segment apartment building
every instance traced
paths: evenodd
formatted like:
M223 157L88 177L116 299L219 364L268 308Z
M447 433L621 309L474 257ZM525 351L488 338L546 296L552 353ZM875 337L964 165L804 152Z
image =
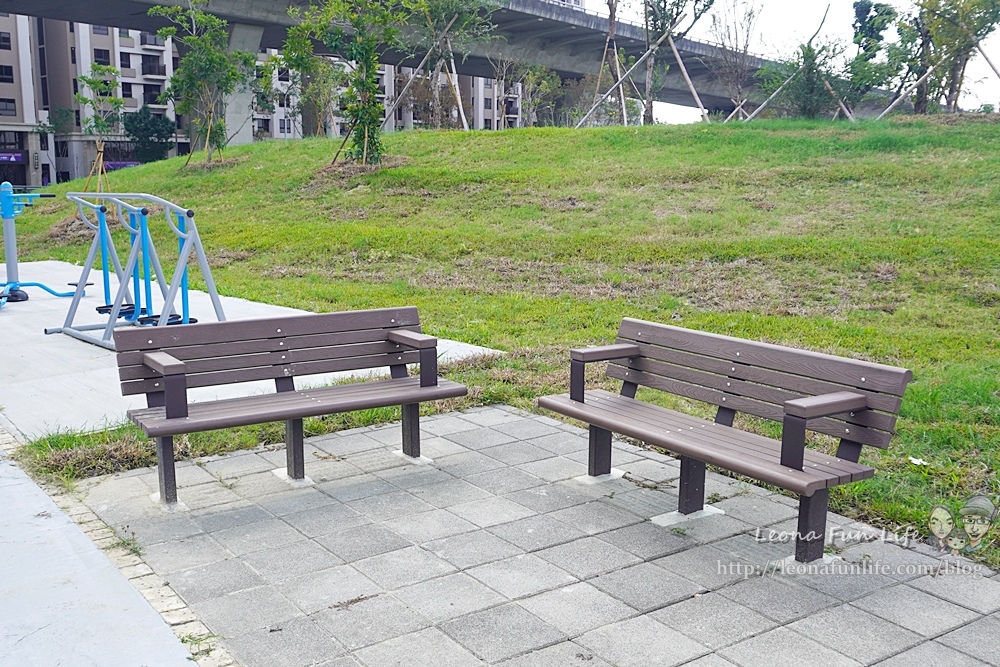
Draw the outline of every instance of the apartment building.
M40 120L38 112L39 105L36 99L36 84L32 75L34 69L31 64L36 55L32 48L31 25L27 17L0 12L0 181L8 181L15 184L42 184L42 148L49 149L47 138L43 139L35 131Z

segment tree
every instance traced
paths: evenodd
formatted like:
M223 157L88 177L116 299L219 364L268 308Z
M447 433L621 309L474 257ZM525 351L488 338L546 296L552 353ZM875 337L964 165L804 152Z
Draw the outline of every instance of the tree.
M539 65L520 65L515 67L514 77L521 86L521 103L523 124L529 127L537 125L541 116L547 116L549 125L555 125L555 106L562 94L562 81L554 71Z
M143 163L151 162L164 159L169 151L175 131L175 124L167 117L153 114L148 106L144 105L138 112L124 114L122 120L125 132L135 144L136 159Z
M182 47L182 56L162 98L174 101L176 112L190 117L194 138L204 145L206 152L206 161L212 161L215 149L222 150L228 142L225 113L231 96L237 92L250 90L256 80L255 73L256 54L230 50L226 21L198 9L196 5L203 4L207 0L188 0L188 6L154 7L149 10L149 15L164 17L176 25L160 29L157 33L164 38L173 37Z
M994 31L1000 23L1000 0L918 0L917 4L921 19L939 56L942 80L937 90L939 100L943 95L947 112L957 112L959 100L964 83L966 68L973 55L978 43Z
M715 0L644 0L644 18L647 49L666 32L670 31L672 39L679 40L686 36L694 26L714 5ZM646 59L646 72L644 122L653 123L652 105L654 72L655 68L655 52ZM687 24L681 24L688 18Z
M817 47L810 41L799 46L792 60L762 68L757 75L762 94L769 95L778 89L786 81L786 85L778 99L779 104L783 104L786 111L800 117L813 119L831 111L838 105L823 82L836 82L834 64L842 54L842 48L836 45L828 44Z
M748 89L752 82L756 69L754 65L755 57L750 54L750 47L755 37L757 21L760 14L760 8L751 0L728 0L720 9L711 15L711 33L714 39L721 47L718 53L718 57L711 61L715 76L726 90L728 95L738 107L745 101Z
M380 55L399 41L400 26L406 23L416 7L417 0L322 0L319 6L314 5L301 12L294 7L289 10L293 16L301 19L300 23L290 29L284 50L298 57L313 52L312 39L317 39L333 52L352 63L343 99L344 113L349 124L351 145L347 156L364 164L379 164L383 153L381 130L384 108L379 98L378 76Z
M73 96L83 112L82 127L84 131L94 137L96 152L95 160L84 189L88 191L91 178L96 175L98 193L105 187L110 190L104 163L104 153L106 142L110 135L117 133L121 112L124 107L124 99L115 95L118 88L119 71L113 67L94 63L89 76L77 76L80 91Z
M889 86L904 67L904 52L897 46L889 45L884 42L884 34L896 21L899 13L891 5L870 0L858 0L854 3L855 19L853 26L854 32L853 43L859 48L854 58L847 62L845 73L846 86L841 86L847 105L853 107L863 100L872 90Z

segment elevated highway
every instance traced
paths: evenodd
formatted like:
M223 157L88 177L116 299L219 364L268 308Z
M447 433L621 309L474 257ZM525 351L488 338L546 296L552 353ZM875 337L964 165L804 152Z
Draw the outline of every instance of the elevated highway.
M495 73L490 60L500 57L547 66L567 78L598 73L609 24L606 18L550 0L509 0L492 15L499 38L475 48L457 67L461 74L490 77ZM164 25L164 20L147 16L151 6L176 4L176 0L4 0L4 10L14 13L153 32ZM204 9L228 21L234 28L234 47L256 51L257 47L280 48L293 21L287 12L290 6L308 6L307 0L210 0ZM677 47L705 105L711 110L730 111L734 106L710 67L719 54L719 47L689 39L678 40ZM659 101L694 107L694 102L677 67L672 65L657 96ZM642 27L627 23L618 23L617 45L631 56L639 56L646 50ZM384 59L389 64L416 65L421 54L415 58L399 53L388 53ZM675 65L669 48L662 47L657 56L658 61ZM644 82L645 70L640 66L632 77L641 88ZM766 62L758 59L754 65L759 68Z

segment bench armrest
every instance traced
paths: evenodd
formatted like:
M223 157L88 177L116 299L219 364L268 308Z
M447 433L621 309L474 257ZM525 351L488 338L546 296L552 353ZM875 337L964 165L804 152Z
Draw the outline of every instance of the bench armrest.
M848 391L839 392L808 397L786 401L784 405L784 414L806 419L829 416L839 413L867 409L867 398L863 395Z
M168 353L162 352L152 352L143 354L142 361L143 365L158 373L163 376L182 374L186 372L185 364Z
M437 343L436 337L431 336L406 330L397 329L389 331L388 336L388 340L414 349L424 349L436 347Z
M632 344L616 344L610 345L594 347L570 349L571 360L580 361L585 363L610 360L630 357L639 356L640 352L638 345Z
M419 374L421 387L434 386L438 385L437 342L436 337L426 335L402 329L388 331L387 340L419 351ZM405 377L405 368L402 372Z
M789 400L784 403L784 414L782 430L781 465L802 470L804 460L805 438L807 420L867 408L867 399L863 395L847 391Z
M640 352L638 345L632 344L615 344L605 346L571 349L570 390L570 398L575 401L584 402L585 388L585 376L586 364L591 362L604 361L639 356Z
M186 388L186 364L165 352L150 352L144 354L142 358L143 365L163 376L163 404L165 409L167 419L178 418L188 417L188 406Z

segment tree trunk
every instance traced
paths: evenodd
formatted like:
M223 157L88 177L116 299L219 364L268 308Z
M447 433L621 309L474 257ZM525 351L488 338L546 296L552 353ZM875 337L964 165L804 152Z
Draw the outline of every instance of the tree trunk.
M442 111L440 95L440 72L442 68L443 60L439 60L431 76L432 107L433 125L435 129L441 129L442 123Z
M607 50L613 64L613 70L615 74L615 81L621 80L621 72L615 37L616 33L616 13L618 0L607 0L609 10ZM627 115L626 99L624 87L620 86L617 90L621 109L622 124L627 126L628 122Z
M643 117L643 123L647 125L653 124L653 76L655 64L655 54L650 54L646 62L645 99L645 103Z
M921 39L920 56L920 68L917 74L918 79L924 75L930 67L930 52L932 45L932 39L928 28L921 22L918 28L920 32ZM914 107L915 114L925 115L928 113L930 84L929 78L918 87Z

